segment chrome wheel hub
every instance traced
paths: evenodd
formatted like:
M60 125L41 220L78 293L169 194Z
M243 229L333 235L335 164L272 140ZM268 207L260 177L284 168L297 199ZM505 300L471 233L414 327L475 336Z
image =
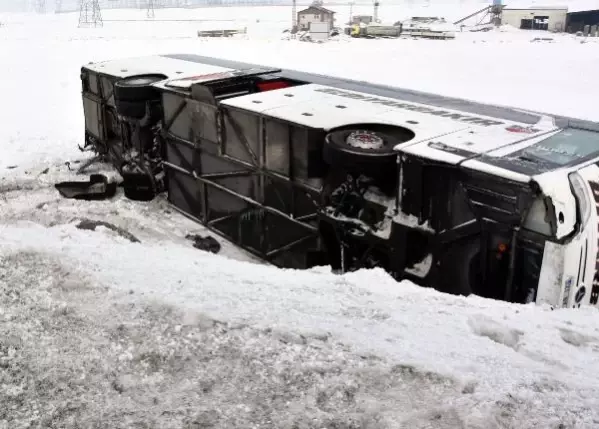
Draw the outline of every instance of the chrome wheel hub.
M350 146L363 149L379 149L383 148L384 144L384 140L380 137L373 131L355 131L350 134L346 139L346 143Z

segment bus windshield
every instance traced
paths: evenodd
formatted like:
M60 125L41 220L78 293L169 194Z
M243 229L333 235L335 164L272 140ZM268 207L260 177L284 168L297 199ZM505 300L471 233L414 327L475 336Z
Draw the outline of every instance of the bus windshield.
M513 154L514 156L529 160L537 160L541 162L552 164L559 167L578 163L599 155L599 133L597 132L568 128L534 145Z

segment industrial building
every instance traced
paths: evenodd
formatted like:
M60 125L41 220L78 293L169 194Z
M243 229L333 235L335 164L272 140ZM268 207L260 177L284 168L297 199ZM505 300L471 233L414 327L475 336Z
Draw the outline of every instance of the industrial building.
M587 0L583 1L576 1L568 7L567 32L573 33L586 30L585 28L595 27L599 26L599 0Z
M297 18L298 26L299 30L309 30L311 22L329 22L329 29L332 29L334 26L334 16L335 12L318 5L312 5L306 9L302 10L297 13Z
M568 6L562 7L523 8L511 8L507 7L503 9L501 17L502 24L506 25L510 25L516 28L522 29L545 30L559 32L565 31L568 15Z
M501 15L502 24L508 24L516 28L554 31L559 32L566 31L570 33L581 32L589 33L591 35L596 35L599 24L599 0L576 0L569 2L565 2L568 6L556 7L541 7L519 8L507 6L503 8Z

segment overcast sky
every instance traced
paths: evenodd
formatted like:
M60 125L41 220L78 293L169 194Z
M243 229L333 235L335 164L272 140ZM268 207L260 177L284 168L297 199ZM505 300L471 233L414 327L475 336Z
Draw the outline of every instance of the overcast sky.
M503 3L509 6L532 6L536 4L541 5L559 5L570 6L580 3L595 3L599 9L599 0L503 0ZM385 4L407 4L416 5L426 3L431 5L438 4L447 4L484 3L491 4L493 0L382 0L381 5L383 8ZM0 0L0 11L10 12L21 11L33 11L36 0ZM129 5L133 7L142 7L146 4L147 0L100 0L101 7L105 7L117 5ZM200 3L204 0L154 0L156 5L161 3L170 5L187 3L194 4ZM63 10L78 10L79 0L61 0ZM325 3L342 3L352 1L365 4L372 3L373 0L324 0ZM56 0L40 0L45 1L47 12L55 12ZM307 4L311 0L297 0L301 4ZM247 4L248 0L239 0L239 2ZM223 0L228 3L236 1L234 0ZM291 0L282 0L287 2L291 3Z

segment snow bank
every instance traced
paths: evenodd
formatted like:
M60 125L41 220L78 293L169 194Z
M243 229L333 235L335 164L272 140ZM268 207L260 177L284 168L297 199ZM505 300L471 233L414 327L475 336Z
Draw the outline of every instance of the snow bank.
M298 336L216 321L199 312L185 311L161 302L143 299L134 292L123 294L92 284L86 275L71 265L51 256L34 252L19 252L0 258L0 271L11 284L0 283L0 364L4 370L0 373L0 428L101 427L124 429L139 427L168 429L229 427L233 428L348 427L389 427L402 420L412 427L420 427L420 422L435 421L448 428L460 420L455 408L444 404L447 399L462 396L458 384L411 367L382 365L377 358L352 354L342 345L330 342L327 337L306 339ZM408 399L403 394L407 388L413 393Z

